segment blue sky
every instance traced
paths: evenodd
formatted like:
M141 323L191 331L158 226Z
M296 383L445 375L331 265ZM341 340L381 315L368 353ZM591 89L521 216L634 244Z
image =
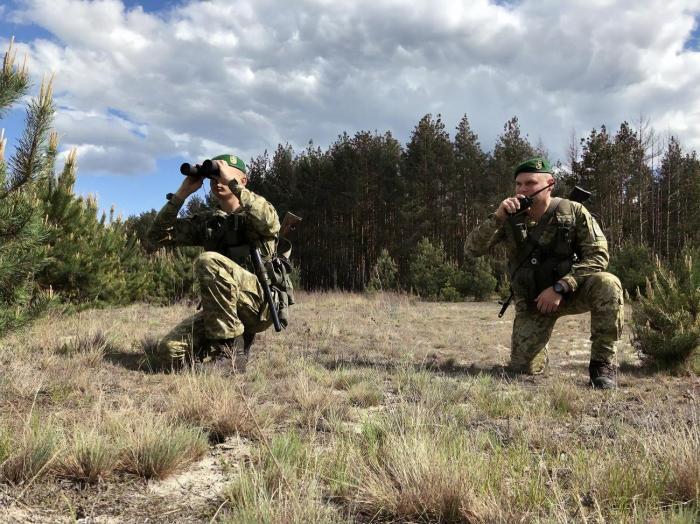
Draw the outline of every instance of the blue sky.
M505 122L515 114L533 142L543 141L554 161L564 158L572 136L580 136L603 124L615 129L624 119L635 123L644 114L664 140L671 133L678 135L686 148L700 149L700 30L697 23L700 1L538 1L358 0L350 2L303 0L291 3L272 0L151 1L17 0L0 2L0 44L4 49L13 34L20 56L26 52L36 88L45 72L55 72L56 125L64 155L72 146L78 149L77 193L95 193L103 210L113 206L125 216L161 206L164 194L177 188L180 163L230 151L248 159L285 141L299 150L310 140L324 148L343 131L388 130L405 143L418 120L426 113L441 113L450 132L466 112L485 149L491 149ZM10 151L21 127L24 109L19 105L2 119Z

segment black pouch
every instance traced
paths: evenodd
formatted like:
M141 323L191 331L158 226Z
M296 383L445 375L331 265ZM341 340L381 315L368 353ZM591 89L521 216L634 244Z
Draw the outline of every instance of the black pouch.
M536 277L534 269L531 267L521 267L516 272L511 283L511 287L515 295L526 298L528 302L534 301L538 294Z

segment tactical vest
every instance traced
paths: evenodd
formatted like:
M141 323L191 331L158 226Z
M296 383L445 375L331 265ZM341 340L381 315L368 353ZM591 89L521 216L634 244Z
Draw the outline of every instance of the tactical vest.
M203 245L205 250L217 252L229 258L250 272L255 273L250 256L250 246L246 233L246 216L242 214L228 214L221 210L217 210L207 215L203 223ZM279 249L286 240L280 239L278 245L278 252L269 257L263 259L274 300L277 304L278 314L282 327L288 327L288 306L295 304L291 274L292 266L285 253L292 249L285 246L284 251L279 253Z
M247 222L244 214L228 214L220 210L216 210L207 215L203 223L203 246L206 251L212 251L220 253L250 271L252 267L249 256L249 246L247 242L245 227Z
M557 199L553 204L553 211L548 210L537 225L527 228L528 217L524 213L506 222L505 230L509 243L515 246L515 256L511 257L508 264L512 289L515 294L532 302L545 289L551 286L562 277L569 273L572 266L579 258L575 246L575 217L571 201L564 199Z

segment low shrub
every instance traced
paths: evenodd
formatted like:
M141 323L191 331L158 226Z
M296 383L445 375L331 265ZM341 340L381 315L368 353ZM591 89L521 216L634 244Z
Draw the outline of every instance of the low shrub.
M692 258L688 256L673 270L659 263L651 279L647 283L646 292L634 306L633 313L633 345L646 365L661 368L674 368L685 367L700 374L700 269L693 265Z
M617 276L620 280L623 288L632 298L636 298L639 294L645 292L647 278L653 273L656 268L653 255L648 246L631 242L625 242L617 249L612 251L609 265L607 270Z

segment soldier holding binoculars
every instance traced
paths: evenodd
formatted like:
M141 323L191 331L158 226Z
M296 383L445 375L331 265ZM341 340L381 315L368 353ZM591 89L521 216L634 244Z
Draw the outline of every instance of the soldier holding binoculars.
M154 358L159 365L176 366L189 361L209 363L239 372L245 371L249 350L255 335L272 325L272 315L261 284L256 276L250 260L251 246L258 247L262 260L271 261L275 256L280 226L277 212L269 202L246 188L248 181L245 163L235 155L225 154L194 166L184 163L180 170L186 176L176 192L168 195L168 201L158 214L149 232L149 240L157 246L198 245L204 247L204 252L195 260L194 269L201 293L201 311L181 322L158 343ZM211 191L216 198L219 209L203 211L190 217L178 218L178 213L187 197L202 187L205 178L209 178ZM279 302L288 303L284 289L275 288L275 296Z

